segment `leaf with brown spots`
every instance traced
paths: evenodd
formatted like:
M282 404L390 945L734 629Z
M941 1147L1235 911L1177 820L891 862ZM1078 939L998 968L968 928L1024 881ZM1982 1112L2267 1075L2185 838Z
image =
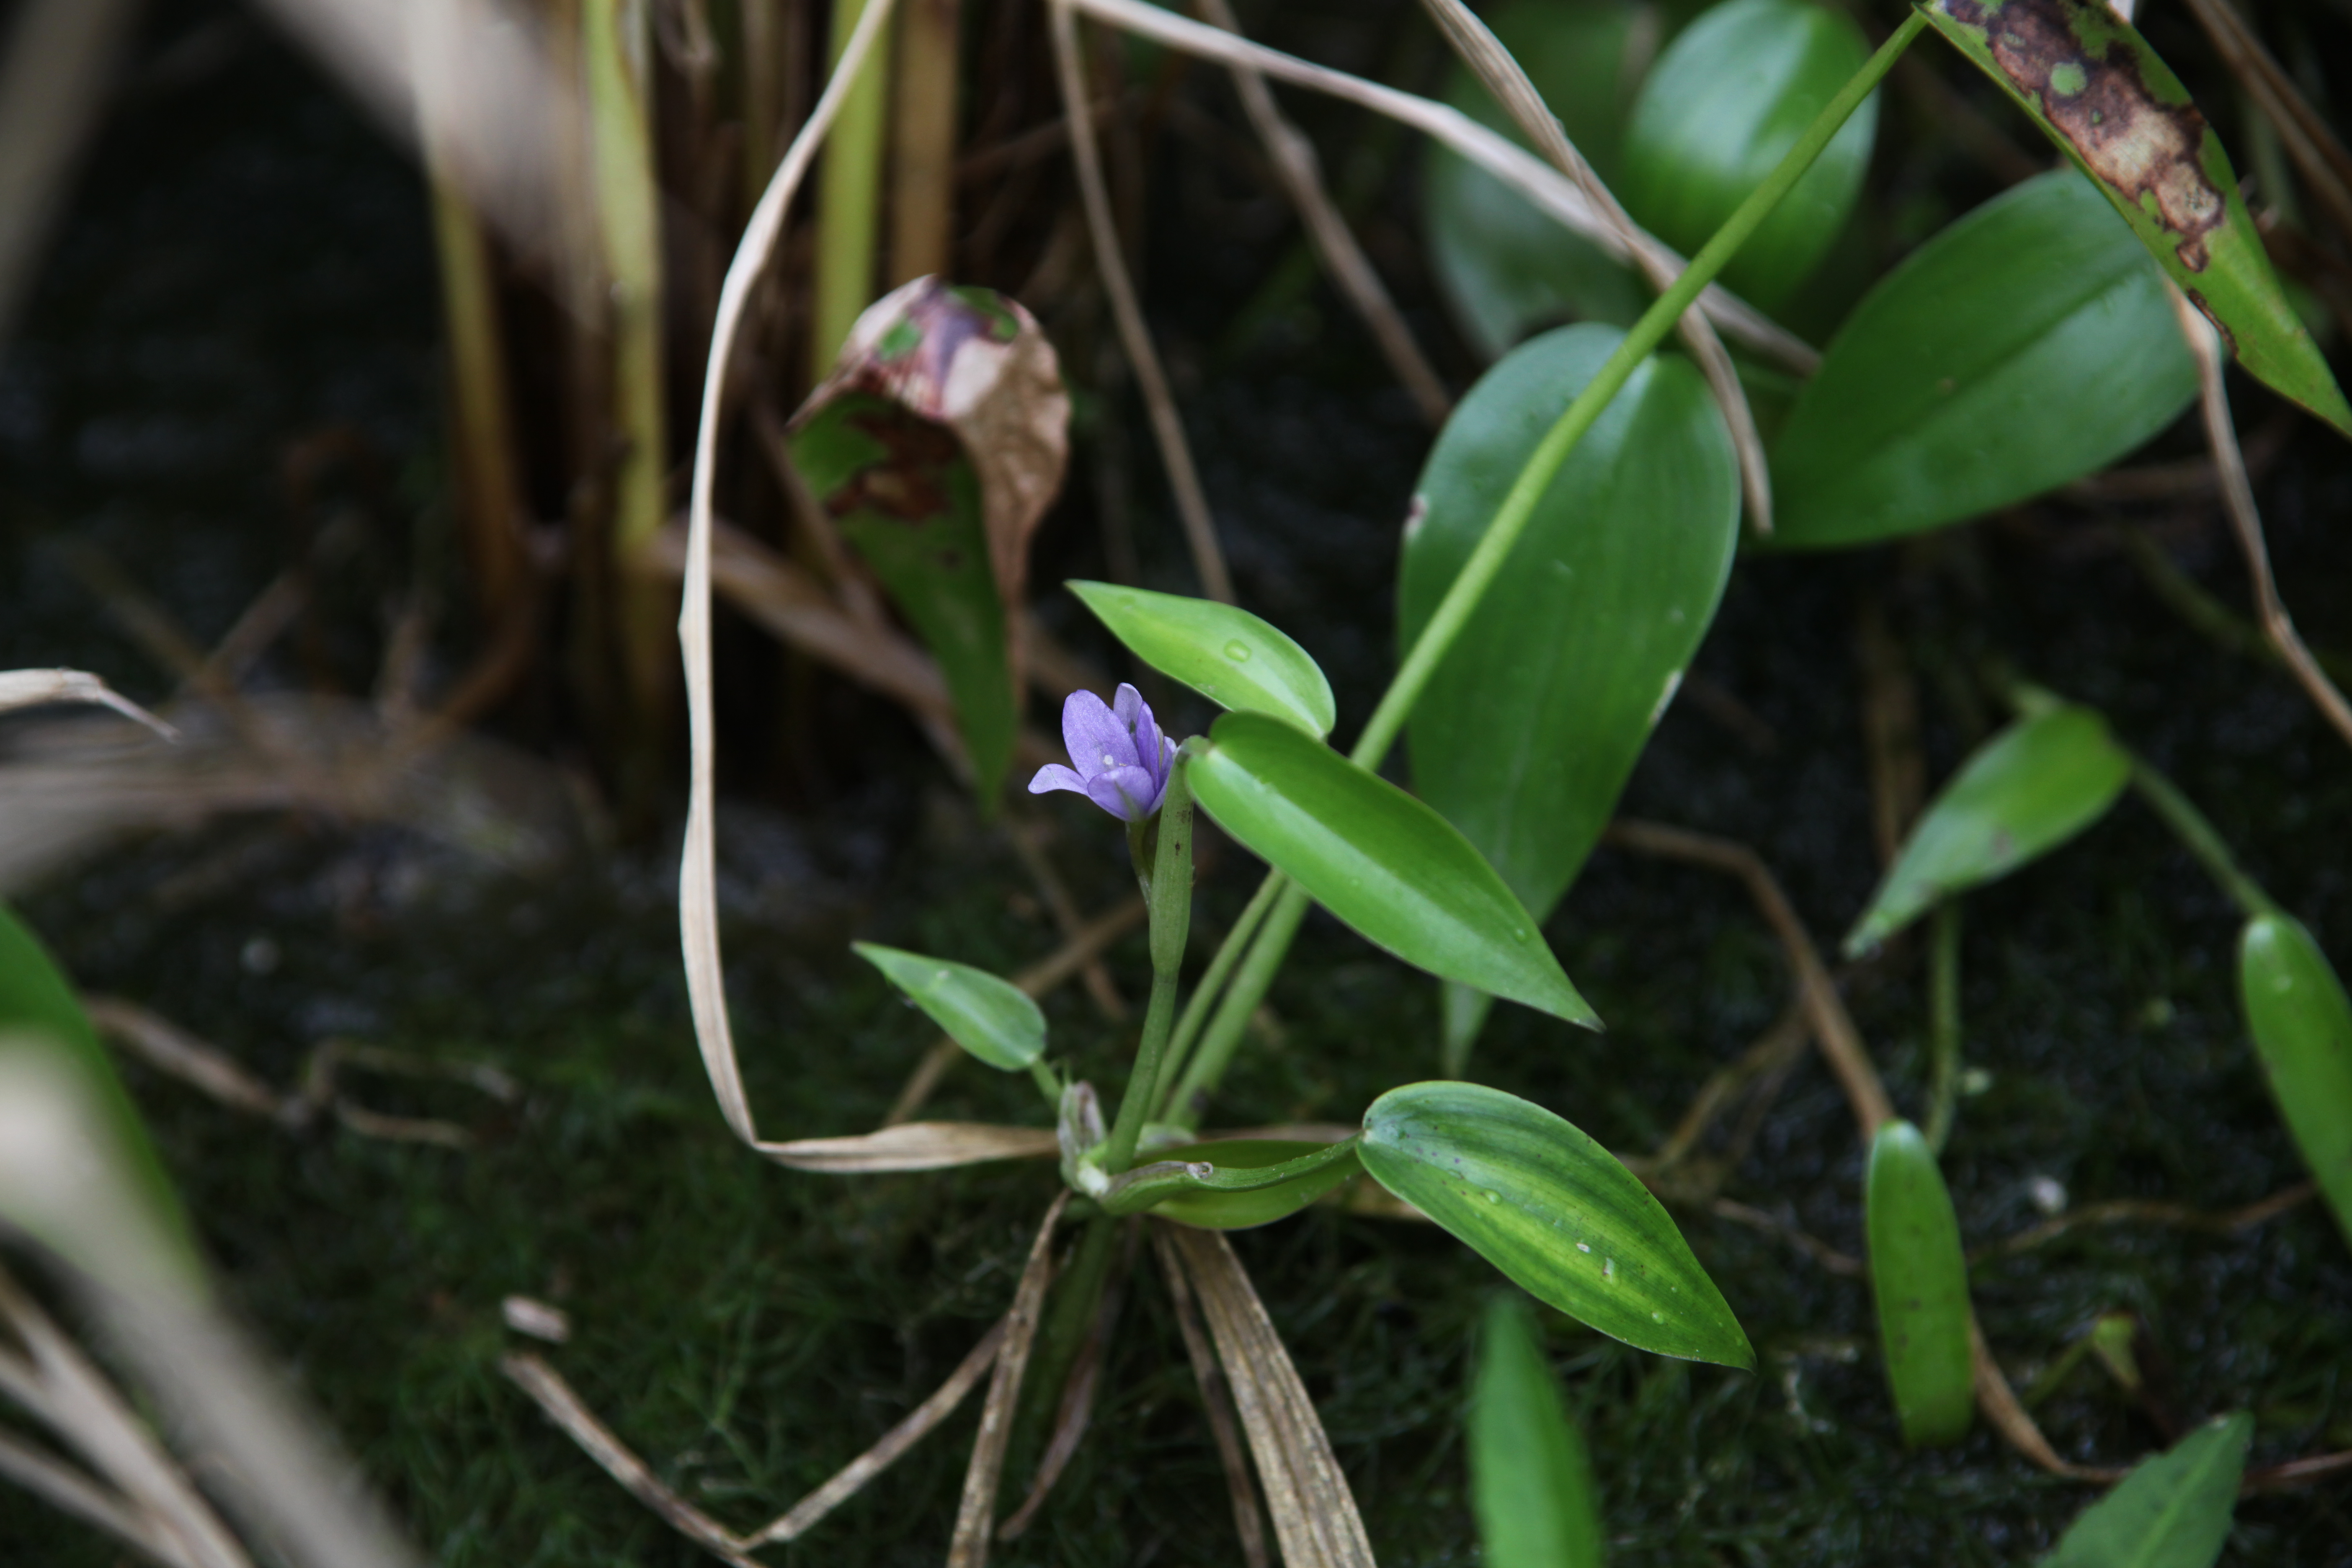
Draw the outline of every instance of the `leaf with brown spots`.
M1931 25L2022 106L2059 147L2094 179L2168 275L2217 326L2244 369L2352 437L2352 412L2320 352L2291 309L2269 264L2220 141L2176 76L2136 30L2093 0L1914 0Z

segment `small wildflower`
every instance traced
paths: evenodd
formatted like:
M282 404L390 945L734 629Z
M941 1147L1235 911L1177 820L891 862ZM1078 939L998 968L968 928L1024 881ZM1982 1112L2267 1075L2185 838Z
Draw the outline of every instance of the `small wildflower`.
M1160 810L1178 746L1162 734L1150 710L1133 685L1120 684L1110 706L1088 690L1075 690L1065 702L1062 731L1074 767L1052 763L1039 770L1028 787L1032 795L1064 790L1085 795L1105 811L1130 824L1142 822Z

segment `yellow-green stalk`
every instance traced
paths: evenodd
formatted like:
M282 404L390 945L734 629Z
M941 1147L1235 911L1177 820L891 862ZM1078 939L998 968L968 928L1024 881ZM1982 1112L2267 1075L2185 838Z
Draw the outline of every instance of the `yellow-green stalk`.
M947 275L950 260L959 106L959 37L961 0L904 0L898 17L893 141L889 273L892 285L927 275Z
M874 297L887 78L883 46L877 46L844 101L824 150L819 201L811 347L811 380L821 380L832 369L841 346L858 316ZM867 0L835 0L828 54L829 63L836 61Z

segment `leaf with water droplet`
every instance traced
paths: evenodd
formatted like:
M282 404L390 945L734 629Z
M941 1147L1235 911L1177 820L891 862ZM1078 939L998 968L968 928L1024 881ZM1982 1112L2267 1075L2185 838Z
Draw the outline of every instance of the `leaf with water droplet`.
M1231 710L1266 713L1322 737L1336 722L1336 707L1327 678L1313 659L1292 638L1252 613L1217 602L1075 579L1066 584L1139 659Z

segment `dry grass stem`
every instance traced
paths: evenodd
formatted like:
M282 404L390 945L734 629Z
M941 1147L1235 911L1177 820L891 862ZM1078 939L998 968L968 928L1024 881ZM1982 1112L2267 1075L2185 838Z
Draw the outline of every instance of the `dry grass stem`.
M1228 1376L1272 1516L1274 1530L1286 1568L1371 1568L1374 1559L1358 1510L1318 1415L1249 1279L1222 1233L1163 1226L1199 1299L1217 1354Z
M2151 1224L2226 1235L2252 1228L2306 1202L2316 1194L2315 1184L2305 1181L2247 1206L2216 1213L2169 1203L2126 1200L2095 1203L2072 1209L2015 1236L1974 1250L1969 1258L1972 1264L2032 1250L2079 1227L2115 1224Z
M1972 1310L1969 1328L1977 1402L1979 1411L2011 1446L2044 1470L2073 1479L2109 1485L2123 1479L2127 1470L2078 1466L2060 1458L2021 1402L1991 1353Z
M1070 1194L1066 1190L1056 1194L1039 1227L1003 1324L1003 1335L967 1469L957 1521L947 1560L949 1568L985 1568L993 1537L995 1502L1020 1392L1053 1269L1051 1242Z
M2326 121L2314 110L2245 20L2228 0L2187 0L2225 64L2278 132L2284 150L2344 238L2352 241L2352 156Z
M0 670L0 712L50 704L87 704L105 707L144 725L167 739L176 738L177 731L144 709L120 695L97 676L70 668Z
M1443 425L1453 401L1325 185L1318 156L1307 137L1281 111L1261 72L1237 65L1230 70L1244 109L1265 148L1272 169L1295 206L1328 272L1368 327L1394 374L1433 426ZM1242 31L1227 0L1195 0L1199 10L1211 25L1237 35Z
M2232 423L2223 375L2225 357L2217 331L2176 287L2168 289L2182 332L2196 362L2200 391L2200 407L2208 440L2219 474L2225 508L2246 560L2262 625L2284 661L2315 705L2347 743L2352 745L2352 706L2328 678L2300 637L2277 589L2251 482Z
M778 1519L747 1539L751 1546L794 1540L855 1495L954 1412L997 1359L1004 1341L1008 1319L993 1323L942 1385L866 1450Z
M1233 584L1171 390L1145 321L1126 264L1103 174L1099 148L1078 52L1075 16L1066 0L1048 0L1056 70L1091 246L1126 356L1135 375L1168 476L1203 595L1227 605L1234 601Z
M520 1295L508 1295L500 1302L500 1320L509 1330L548 1343L559 1344L567 1343L571 1336L570 1316L561 1309L544 1301Z
M1818 1047L1846 1095L1866 1143L1895 1113L1882 1081L1831 975L1811 937L1768 867L1753 850L1738 842L1671 826L1620 817L1606 831L1603 841L1641 854L1703 866L1739 878L1781 942L1795 974Z
M794 1169L837 1174L861 1174L933 1170L1000 1160L1054 1156L1060 1152L1055 1131L1049 1129L955 1122L906 1122L865 1134L782 1142L754 1142L753 1146L762 1156Z
M1846 1278L1865 1278L1869 1272L1866 1264L1765 1211L1727 1198L1717 1197L1708 1204L1709 1213L1720 1217L1782 1238L1831 1272Z
M1224 1473L1245 1568L1268 1568L1269 1560L1257 1490L1235 1417L1231 1389L1205 1334L1180 1259L1163 1225L1154 1223L1149 1227Z
M1423 0L1424 5L1454 49L1549 163L1571 180L1655 291L1665 292L1684 268L1682 261L1644 235L1573 144L1518 61L1462 0ZM1748 509L1759 533L1772 532L1772 507L1769 477L1761 437L1732 361L1705 314L1695 309L1683 312L1677 331L1705 377L1733 438Z
M1926 766L1920 745L1918 688L1903 648L1891 631L1883 609L1875 598L1865 601L1856 619L1855 655L1863 678L1861 717L1872 794L1874 838L1882 869L1892 865L1926 799Z
M16 1484L50 1505L112 1536L171 1568L194 1568L194 1561L153 1522L68 1465L0 1429L0 1478Z
M1189 19L1144 0L1061 0L1072 9L1183 53L1257 70L1265 76L1349 101L1403 123L1439 142L1525 195L1539 209L1621 262L1632 259L1622 237L1571 181L1513 142L1442 103L1297 58ZM1697 306L1720 331L1798 374L1809 374L1820 364L1820 353L1718 285L1709 285ZM1647 242L1681 271L1685 260L1653 238Z

